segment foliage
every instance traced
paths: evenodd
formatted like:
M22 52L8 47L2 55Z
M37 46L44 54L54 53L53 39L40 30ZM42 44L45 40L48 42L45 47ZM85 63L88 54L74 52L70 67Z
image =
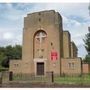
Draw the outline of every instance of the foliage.
M9 67L9 60L16 59L21 59L22 55L22 47L20 45L12 46L11 45L4 47L0 47L0 68L7 67Z
M86 56L84 62L90 63L90 29L89 31L86 35L86 36L84 40L85 44L85 48L86 48L88 54Z
M61 76L57 77L54 77L54 82L60 84L76 84L74 85L78 84L77 85L83 84L84 85L88 85L90 82L90 74L88 74L84 75L80 76L82 77L78 76L71 76L59 77Z
M85 41L84 39L85 45L85 47L89 55L90 53L90 31L86 36Z
M90 65L90 55L86 55L85 59L84 60L85 63L89 63Z

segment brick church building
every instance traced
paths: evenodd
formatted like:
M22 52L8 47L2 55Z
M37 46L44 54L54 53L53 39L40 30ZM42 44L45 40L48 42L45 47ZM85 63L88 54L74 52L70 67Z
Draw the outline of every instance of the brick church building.
M41 75L46 75L47 72L49 72L53 71L55 75L56 74L58 75L65 74L69 75L74 74L78 74L78 75L82 73L82 69L81 58L77 57L77 52L78 50L74 42L71 41L71 36L69 32L70 31L63 30L63 26L62 19L61 15L57 12L53 10L47 10L45 11L37 12L29 14L25 17L24 18L23 38L22 53L22 60L10 60L10 64L9 71L11 71L14 73L30 74L34 73L36 76Z

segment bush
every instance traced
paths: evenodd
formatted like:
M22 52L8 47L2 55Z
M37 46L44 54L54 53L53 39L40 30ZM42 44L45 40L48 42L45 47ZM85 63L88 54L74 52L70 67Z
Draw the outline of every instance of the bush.
M9 69L7 68L2 67L1 69L0 67L0 72L5 71L7 71Z

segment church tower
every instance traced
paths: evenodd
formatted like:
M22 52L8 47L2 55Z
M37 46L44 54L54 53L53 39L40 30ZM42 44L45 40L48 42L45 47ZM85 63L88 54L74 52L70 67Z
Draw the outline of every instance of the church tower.
M49 72L54 72L54 75L69 74L69 75L74 74L81 74L81 59L79 58L77 58L77 48L72 45L71 44L71 37L69 32L67 31L63 31L62 24L62 19L61 15L53 10L47 10L45 11L37 12L29 14L24 18L23 38L22 53L22 60L11 60L10 62L10 66L9 71L13 71L13 73L31 74L34 74L35 76L42 75L46 75L48 71Z
M24 18L24 30L23 34L24 32L23 39L23 48L22 52L23 66L26 66L24 67L23 67L24 73L26 70L26 73L35 73L35 75L45 75L47 71L48 72L52 71L57 74L60 74L60 58L61 58L63 53L62 48L63 44L62 46L62 19L59 13L54 11L55 10L49 10L51 11L46 11L38 12L26 15L28 16ZM60 52L61 50L62 54ZM26 63L27 65L24 64ZM60 41L61 39L61 43Z

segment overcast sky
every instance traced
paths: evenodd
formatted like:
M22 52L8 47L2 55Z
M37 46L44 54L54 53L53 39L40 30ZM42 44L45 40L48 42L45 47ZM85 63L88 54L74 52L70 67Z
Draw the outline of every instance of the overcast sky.
M87 3L37 3L39 4L35 3L26 4L22 3L14 4L9 3L7 4L0 4L0 46L13 45L18 44L22 44L22 37L23 25L24 17L28 14L26 13L30 13L44 10L50 10L52 9L59 12L61 15L63 19L63 28L64 30L68 30L71 34L71 38L73 42L74 41L78 48L78 56L84 57L87 53L84 47L84 44L83 39L85 38L85 34L88 33L88 26L90 26L90 19L88 7L90 5Z

